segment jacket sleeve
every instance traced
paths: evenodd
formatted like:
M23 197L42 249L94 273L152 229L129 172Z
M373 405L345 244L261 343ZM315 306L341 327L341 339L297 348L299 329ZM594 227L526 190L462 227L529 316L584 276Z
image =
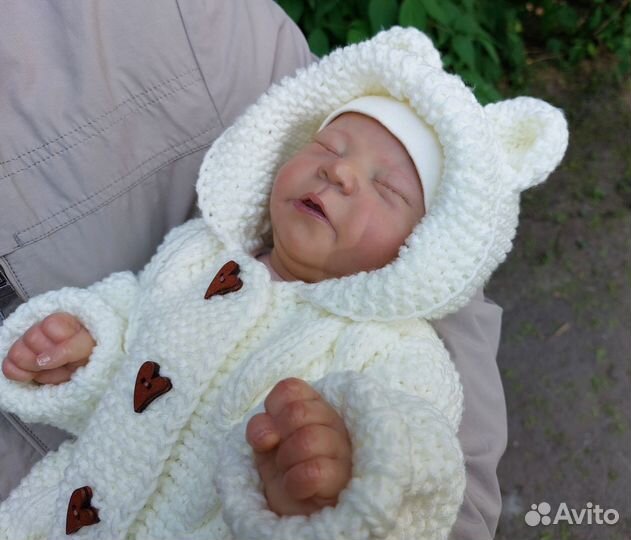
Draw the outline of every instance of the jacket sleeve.
M241 423L233 429L221 452L218 470L222 472L215 481L224 505L224 519L237 540L291 538L296 540L342 538L364 539L383 538L446 539L453 525L462 502L465 485L465 470L463 456L457 437L457 426L461 415L462 393L457 373L448 359L447 352L438 338L430 340L406 336L388 351L357 371L332 372L311 385L341 414L351 438L353 467L351 480L339 496L336 507L327 507L309 516L278 516L268 508L251 449L245 440L245 429L250 417L264 410L262 403ZM428 365L438 366L430 373Z
M442 339L459 374L464 393L464 410L458 434L465 458L466 484L465 498L450 536L450 540L490 540L494 538L502 506L500 487L497 472L498 463L506 448L507 440L507 418L505 398L501 379L496 359L501 330L502 308L486 298L480 289L470 304L434 324L434 328Z
M96 345L87 364L77 369L69 381L59 385L40 385L36 383L23 383L10 380L0 373L0 408L16 414L25 421L47 423L77 435L82 431L86 420L92 412L123 357L124 339L130 309L138 292L137 276L130 272L115 273L85 289L70 287L44 293L19 306L0 328L0 358L4 358L15 341L30 327L52 313L62 311L70 313L80 319L96 341Z

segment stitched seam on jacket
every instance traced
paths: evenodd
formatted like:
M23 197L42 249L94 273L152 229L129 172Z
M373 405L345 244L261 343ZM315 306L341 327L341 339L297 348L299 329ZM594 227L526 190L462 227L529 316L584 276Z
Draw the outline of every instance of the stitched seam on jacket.
M98 123L102 120L113 114L119 109L131 101L134 101L146 94L158 90L160 87L165 86L195 71L200 71L195 67L157 84L129 97L117 105L112 109L89 121L72 129L72 130L58 136L54 139L49 140L37 147L31 149L5 161L0 161L0 165L5 165L29 155L50 145L62 140L71 135L81 130Z
M42 455L45 455L50 450L46 444L18 417L14 414L9 412L5 412L4 415L12 426L19 432L21 432L22 436Z
M208 146L208 141L193 148L166 161L153 169L146 174L141 176L138 180L126 187L98 205L83 213L63 223L41 235L26 241L21 240L21 247L31 244L44 238L61 229L98 210L123 194L132 189L148 177L152 175L158 170L175 161L185 156L198 151ZM180 143L169 147L155 154L140 164L134 169L116 180L98 192L88 198L78 202L73 205L38 223L16 234L24 233L35 227L44 223L60 213L86 201L119 182L123 179L132 174L139 168L148 162L160 155L186 144L192 140L205 134L213 130L217 126L213 126L202 131Z
M130 111L108 125L98 129L94 133L63 149L37 161L27 166L0 177L0 180L12 177L21 172L28 170L33 167L54 158L75 147L80 145L89 140L105 132L117 124L136 113L177 93L189 87L202 80L201 75L190 82L163 95L159 96L136 108Z
M19 297L21 296L23 298L19 298L24 302L30 299L30 297L27 293L18 275L8 259L8 257L4 256L3 259L8 267L13 277L17 282L21 290L16 292ZM9 279L9 276L6 277Z
M192 45L192 41L189 34L189 30L185 22L180 5L180 1L176 0L176 5L187 41L193 58L201 75L202 82L203 82L220 124L223 130L226 127L224 123L218 108L217 107L212 93L209 88L195 51Z

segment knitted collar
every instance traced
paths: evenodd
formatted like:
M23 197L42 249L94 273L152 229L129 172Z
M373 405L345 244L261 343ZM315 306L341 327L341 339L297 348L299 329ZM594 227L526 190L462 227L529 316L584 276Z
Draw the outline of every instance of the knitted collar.
M510 251L517 224L520 191L544 181L564 156L569 136L563 112L538 99L521 97L482 107L459 77L444 72L439 54L427 36L415 29L394 27L362 43L337 49L327 56L272 86L215 141L203 160L197 185L199 206L204 219L227 248L239 248L249 255L260 249L271 234L269 203L272 186L279 167L308 142L328 114L350 100L363 95L388 95L407 102L436 131L445 152L444 172L431 208L402 245L396 258L383 268L314 283L288 282L302 298L332 313L360 321L389 321L413 318L439 319L465 305Z

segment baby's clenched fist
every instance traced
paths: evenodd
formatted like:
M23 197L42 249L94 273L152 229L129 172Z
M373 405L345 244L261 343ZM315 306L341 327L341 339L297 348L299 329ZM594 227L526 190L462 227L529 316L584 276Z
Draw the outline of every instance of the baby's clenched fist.
M24 382L32 381L42 384L58 384L68 381L75 370L87 362L95 345L95 341L87 330L76 317L67 313L59 312L50 315L38 323L32 326L12 345L2 363L2 373L9 379Z
M340 492L345 488L351 477L352 467L352 451L350 439L342 418L307 382L296 378L288 378L277 383L265 400L265 412L251 417L246 429L246 439L254 450L257 468L265 487L265 493L270 509L279 515L309 515L326 506L335 506Z

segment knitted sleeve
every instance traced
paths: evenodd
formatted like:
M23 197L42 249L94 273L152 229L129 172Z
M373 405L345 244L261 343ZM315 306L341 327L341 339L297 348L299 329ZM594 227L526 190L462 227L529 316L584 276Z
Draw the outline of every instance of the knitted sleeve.
M70 313L80 319L95 340L96 345L87 364L77 369L68 382L58 385L41 385L34 383L25 383L9 380L0 372L0 408L14 413L27 422L40 422L50 424L77 435L81 432L87 419L92 412L123 357L124 336L127 325L128 314L138 290L137 279L132 272L122 272L113 274L85 289L70 287L44 293L19 306L4 322L0 329L0 358L4 358L12 345L26 330L52 313L61 311Z
M456 519L465 488L465 471L463 455L457 437L457 430L462 410L462 391L455 368L447 361L439 362L434 373L424 377L425 362L433 353L447 354L444 348L434 346L427 355L427 341L407 337L389 354L357 371L332 372L311 385L339 412L344 420L353 446L353 467L351 480L339 496L336 507L327 507L309 516L278 516L268 508L251 449L245 440L245 428L250 417L265 410L261 403L245 421L234 428L221 453L216 483L224 505L224 518L236 539L243 540L289 538L300 540L322 540L334 538L371 539L446 539ZM441 400L435 399L437 392L434 383L440 383Z

